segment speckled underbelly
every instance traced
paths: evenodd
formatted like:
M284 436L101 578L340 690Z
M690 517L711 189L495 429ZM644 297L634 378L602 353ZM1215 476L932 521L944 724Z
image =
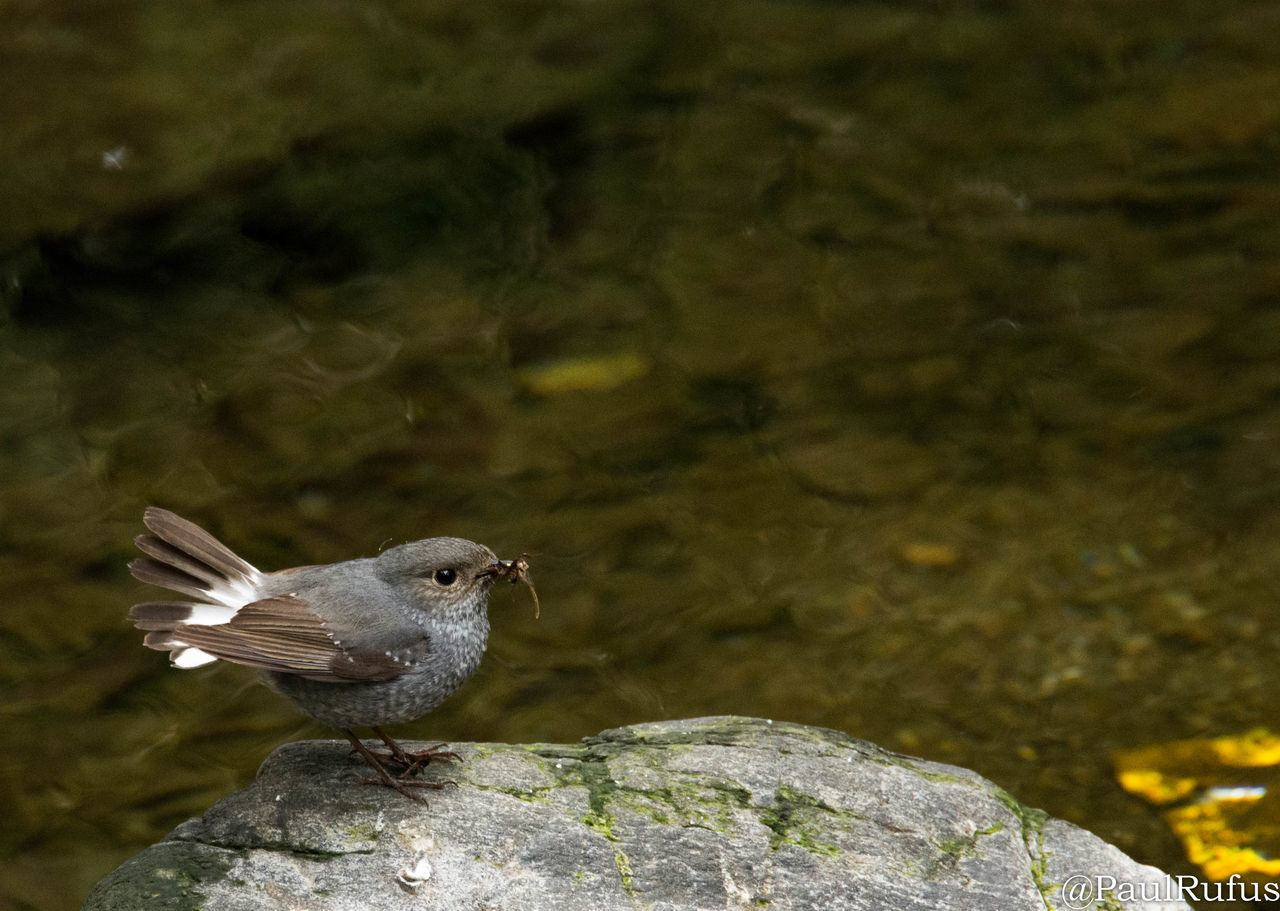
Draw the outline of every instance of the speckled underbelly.
M261 674L265 684L290 700L304 713L324 724L337 728L364 727L405 722L418 718L435 708L457 689L466 678L444 677L424 667L389 681L350 683L328 683L310 680L293 675L268 672Z

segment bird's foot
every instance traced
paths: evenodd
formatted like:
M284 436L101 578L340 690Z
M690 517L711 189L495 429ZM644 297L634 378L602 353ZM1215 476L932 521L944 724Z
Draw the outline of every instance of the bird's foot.
M386 786L413 800L422 802L423 798L413 789L440 790L450 786L456 787L456 782L450 781L432 781L417 779L406 779L403 774L398 776L392 776L388 774L386 777L356 776L356 780L361 784Z
M405 767L405 774L409 774L409 770L417 770L432 760L440 760L461 761L461 756L454 752L442 749L447 744L439 743L433 746L414 752L405 751L396 744L395 749L389 752L380 752L370 751L372 755L381 761L393 761Z
M457 785L452 781L430 781L413 778L431 759L445 759L460 760L458 754L442 749L445 743L439 743L420 751L407 752L375 726L374 731L386 744L391 752L378 754L368 748L349 730L343 730L353 748L377 774L377 778L361 776L356 779L365 784L380 784L391 788L411 799L421 801L421 797L411 789L417 788L436 789ZM404 768L395 776L384 766L384 762L393 762Z
M403 749L398 743L376 726L371 729L388 747L390 753L374 754L379 760L396 762L404 767L401 777L413 774L432 760L443 760L460 761L461 757L456 753L442 748L447 745L442 742L411 753Z

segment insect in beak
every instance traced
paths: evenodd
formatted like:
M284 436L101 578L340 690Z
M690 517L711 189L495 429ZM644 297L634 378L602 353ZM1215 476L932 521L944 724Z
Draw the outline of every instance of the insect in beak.
M478 575L489 575L494 577L495 581L500 580L509 581L513 584L519 582L528 586L534 601L535 609L535 620L540 616L540 605L536 590L529 574L529 565L526 554L516 559L508 561L497 560Z

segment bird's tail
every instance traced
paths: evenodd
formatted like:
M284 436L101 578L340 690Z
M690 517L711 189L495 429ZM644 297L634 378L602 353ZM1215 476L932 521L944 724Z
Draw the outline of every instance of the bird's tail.
M153 533L136 536L135 543L146 556L129 563L131 574L140 581L161 587L199 600L195 602L171 601L146 602L132 607L129 616L137 628L148 631L143 644L151 648L170 651L171 662L180 667L193 667L213 661L216 657L176 641L175 630L184 625L217 625L229 622L241 607L258 599L257 589L263 574L197 525L161 508L149 507L144 511L144 524Z

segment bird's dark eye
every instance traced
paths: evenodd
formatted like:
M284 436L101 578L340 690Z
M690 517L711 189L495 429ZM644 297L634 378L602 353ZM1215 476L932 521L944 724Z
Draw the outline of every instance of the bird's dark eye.
M442 586L450 586L456 581L457 575L455 570L451 568L443 568L435 571L432 577L436 583Z

